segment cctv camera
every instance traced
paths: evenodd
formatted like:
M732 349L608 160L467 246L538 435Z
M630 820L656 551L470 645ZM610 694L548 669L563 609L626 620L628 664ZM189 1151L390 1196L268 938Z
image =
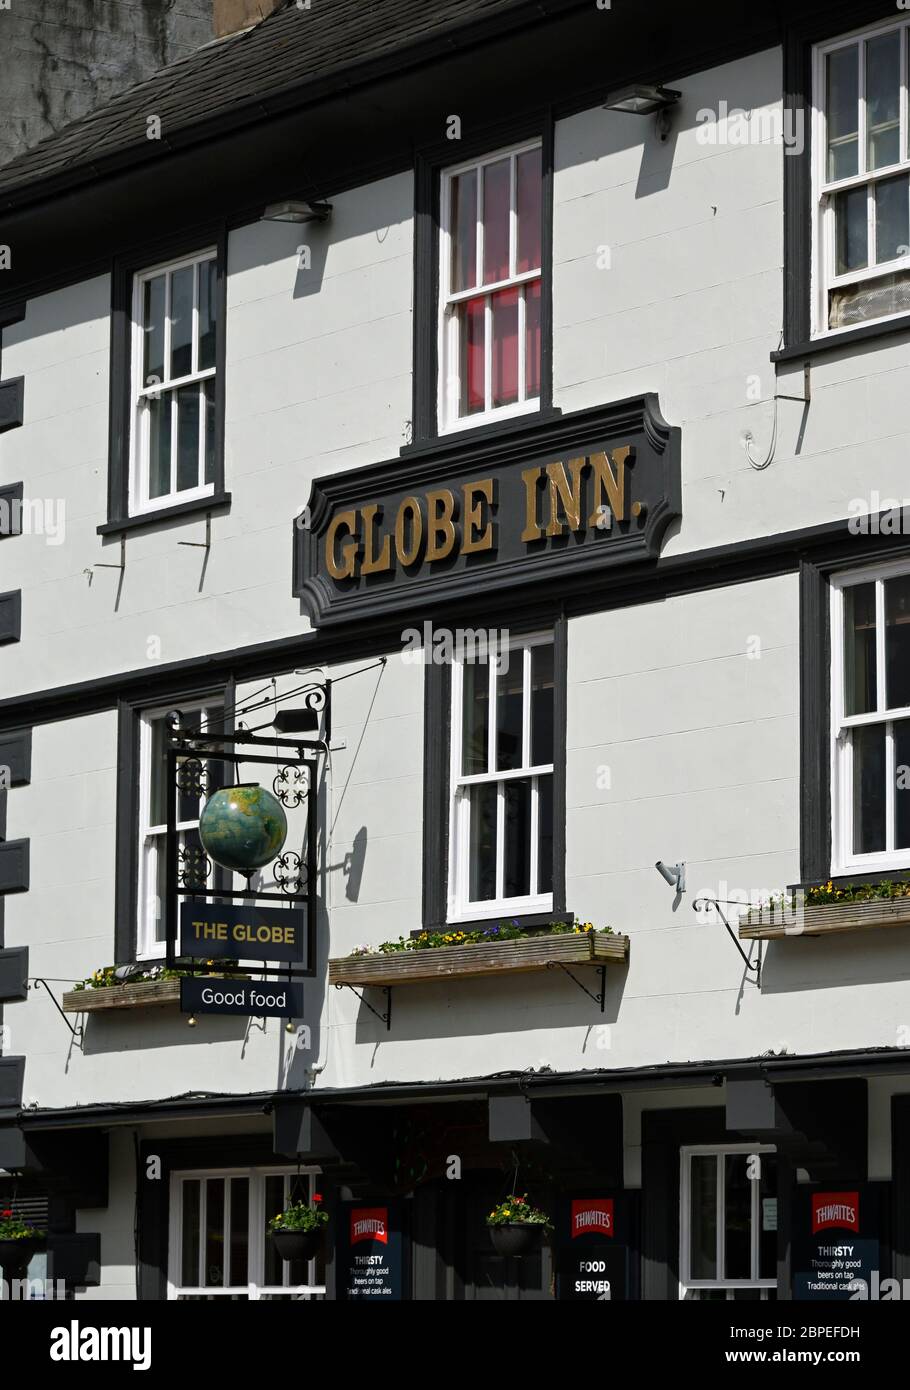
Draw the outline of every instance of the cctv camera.
M685 891L685 864L681 862L669 867L664 861L657 861L655 867L667 883L671 886L680 894Z

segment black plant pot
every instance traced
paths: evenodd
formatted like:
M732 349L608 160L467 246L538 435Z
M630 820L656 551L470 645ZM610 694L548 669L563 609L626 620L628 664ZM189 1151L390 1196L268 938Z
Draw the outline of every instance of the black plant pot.
M323 1228L316 1228L309 1231L277 1230L271 1232L271 1239L280 1258L287 1261L309 1260L319 1251L323 1242Z
M516 1257L528 1255L537 1251L541 1246L544 1228L540 1225L516 1222L503 1225L489 1227L490 1236L495 1251L499 1256Z
M28 1265L32 1258L44 1244L43 1237L27 1237L19 1239L0 1239L0 1265L7 1280L25 1278Z

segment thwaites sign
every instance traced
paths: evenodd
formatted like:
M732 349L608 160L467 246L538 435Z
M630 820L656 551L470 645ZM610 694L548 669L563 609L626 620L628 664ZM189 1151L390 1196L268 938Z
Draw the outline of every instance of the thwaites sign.
M849 1300L873 1297L880 1286L885 1259L883 1253L884 1183L817 1187L799 1192L794 1217L793 1298L799 1300Z
M405 1295L405 1279L401 1205L395 1202L359 1203L343 1203L339 1209L337 1297L349 1301L374 1300L391 1302L401 1300Z
M634 1296L630 1276L630 1248L633 1237L634 1215L628 1193L617 1193L610 1195L574 1197L560 1206L554 1240L557 1252L557 1293L560 1301L624 1301Z
M657 556L667 525L681 514L680 433L662 418L655 395L520 426L503 434L472 441L470 429L427 450L316 480L305 512L295 519L295 593L304 600L317 626L407 613L470 597L544 586L549 595L573 585L586 587L616 568Z

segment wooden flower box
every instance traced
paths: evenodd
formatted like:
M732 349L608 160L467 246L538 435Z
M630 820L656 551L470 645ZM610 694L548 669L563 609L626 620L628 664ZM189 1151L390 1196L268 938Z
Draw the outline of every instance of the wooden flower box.
M517 972L542 971L553 965L604 965L611 961L623 962L628 958L629 940L626 936L599 932L584 934L546 934L492 943L446 946L384 954L332 958L329 962L329 984L387 987L425 981L480 977Z
M73 990L63 994L63 1012L76 1013L147 1007L179 1002L180 994L180 979L168 979L109 986L97 989Z
M752 910L739 926L740 939L763 939L772 940L804 936L817 936L889 927L910 925L910 897L895 898L813 905L804 907L801 921L792 913L793 920L782 920L779 912L774 916L766 910L762 920L762 914Z

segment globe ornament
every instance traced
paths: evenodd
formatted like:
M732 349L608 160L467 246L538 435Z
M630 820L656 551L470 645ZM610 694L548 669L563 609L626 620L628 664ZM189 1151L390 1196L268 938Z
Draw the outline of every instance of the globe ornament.
M219 865L229 870L247 874L266 865L281 852L287 835L287 819L282 805L271 792L257 784L242 784L217 790L207 799L199 821L199 836L206 853Z

